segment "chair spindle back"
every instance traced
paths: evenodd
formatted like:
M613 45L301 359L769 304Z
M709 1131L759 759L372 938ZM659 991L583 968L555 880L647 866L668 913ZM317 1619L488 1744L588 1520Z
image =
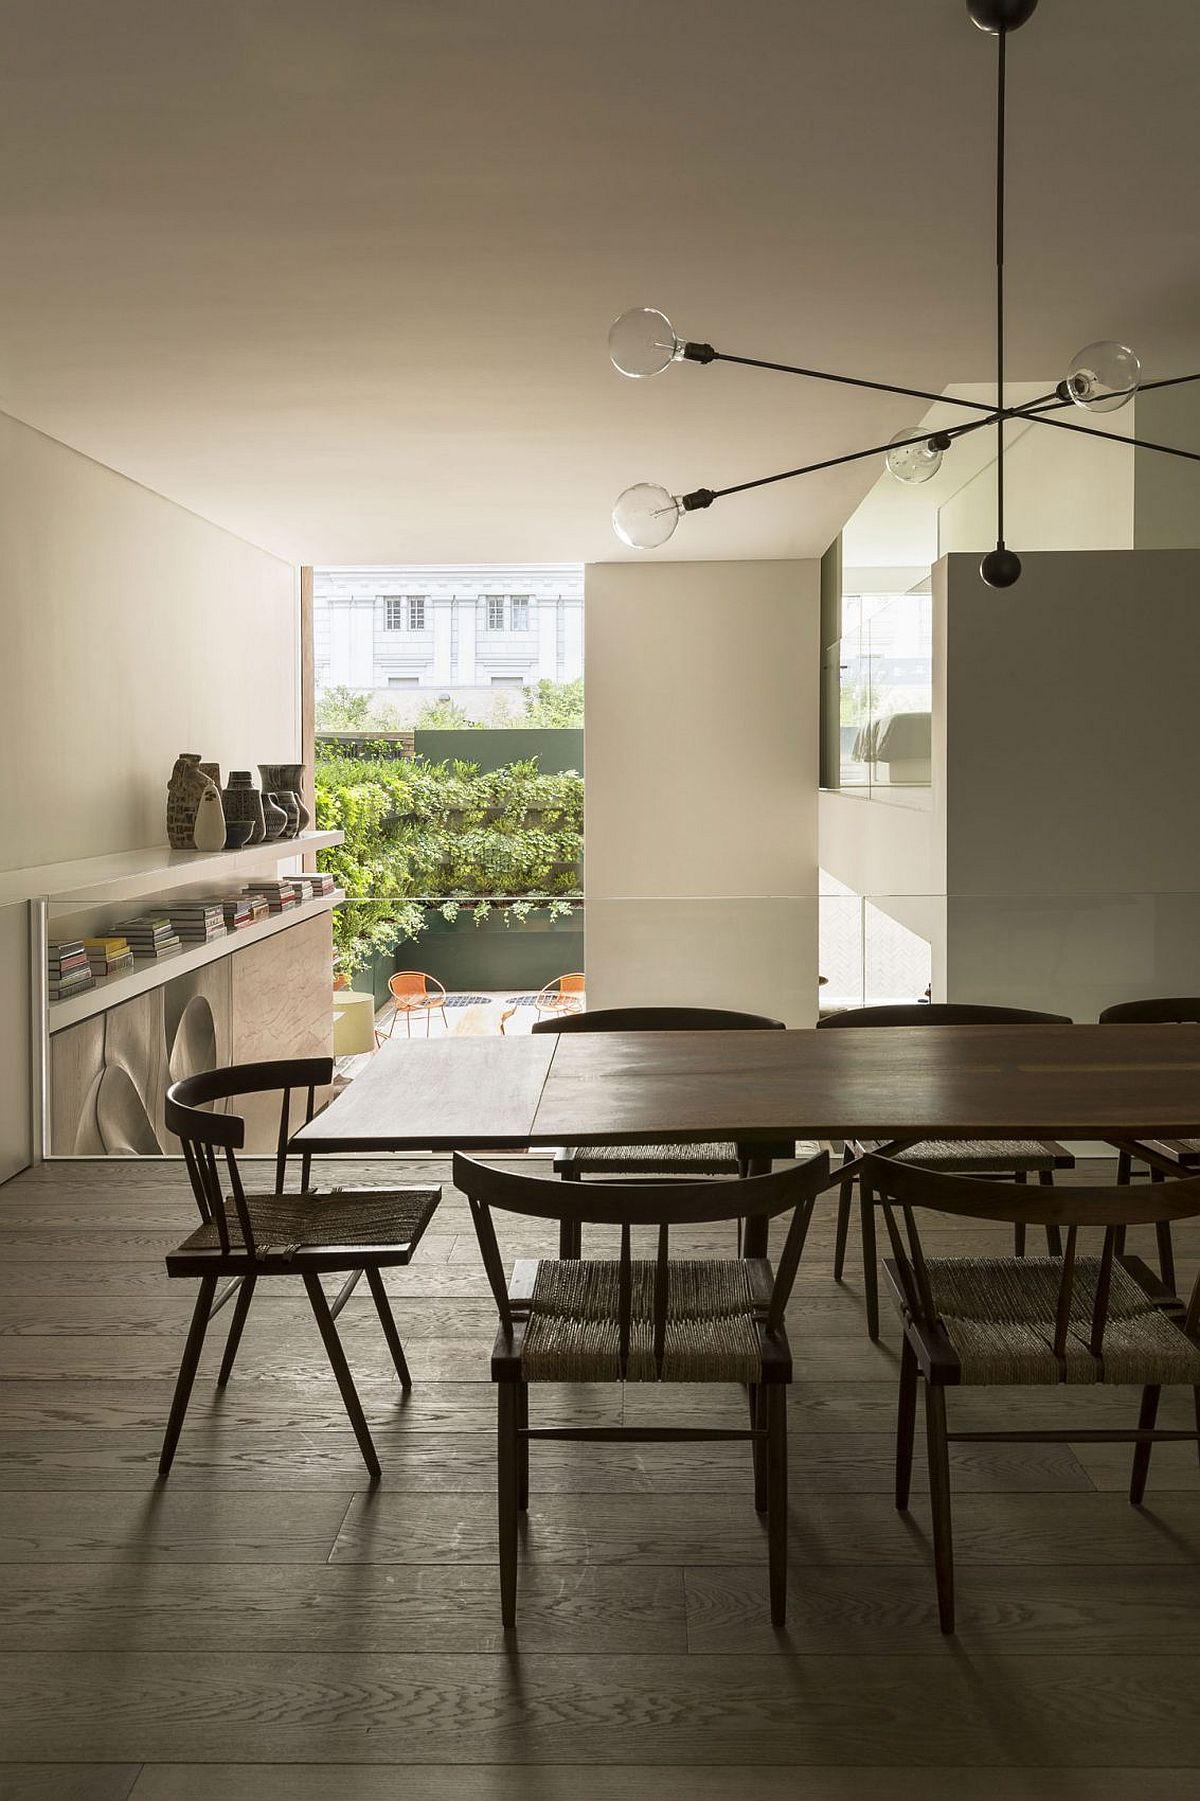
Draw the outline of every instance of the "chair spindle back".
M492 1213L498 1211L547 1220L616 1225L621 1229L618 1262L618 1324L620 1368L626 1371L633 1320L632 1226L658 1227L653 1290L653 1339L655 1359L661 1371L666 1339L671 1227L732 1221L747 1218L792 1215L764 1312L764 1325L771 1334L781 1329L816 1198L829 1184L829 1154L824 1152L808 1161L760 1176L722 1181L572 1184L497 1170L457 1152L453 1161L453 1184L467 1195L488 1279L503 1328L511 1334L515 1317Z
M1066 1354L1075 1292L1078 1234L1081 1227L1103 1228L1102 1248L1090 1321L1089 1350L1093 1356L1101 1356L1108 1317L1118 1234L1128 1226L1200 1216L1200 1175L1156 1184L1142 1191L1125 1186L1020 1190L968 1177L946 1175L874 1155L864 1158L862 1173L863 1193L868 1200L879 1197L905 1303L916 1322L934 1329L937 1325L937 1311L916 1217L916 1208L954 1217L1066 1227L1053 1322L1054 1354L1061 1359ZM1200 1325L1200 1274L1191 1291L1183 1326L1190 1334Z

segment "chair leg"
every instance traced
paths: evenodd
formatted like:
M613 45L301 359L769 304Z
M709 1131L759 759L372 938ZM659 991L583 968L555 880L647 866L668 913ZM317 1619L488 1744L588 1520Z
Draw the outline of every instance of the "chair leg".
M901 1363L898 1408L895 1484L895 1506L902 1511L907 1510L910 1494L918 1384L918 1367L916 1355L906 1335L904 1339Z
M234 1304L233 1313L216 1385L221 1388L226 1386L231 1376L257 1279L253 1273L247 1273L242 1279Z
M1056 1224L1047 1224L1045 1229L1048 1251L1051 1256L1059 1257L1063 1256L1063 1246L1060 1227ZM1054 1172L1050 1170L1043 1170L1038 1172L1040 1185L1051 1188L1054 1184Z
M498 1407L497 1456L499 1561L503 1627L507 1629L515 1626L518 1531L518 1499L519 1491L516 1383L502 1380L497 1387Z
M1116 1181L1118 1185L1128 1185L1132 1179L1132 1158L1130 1153L1122 1150L1118 1152Z
M518 1509L522 1512L528 1512L529 1492L529 1439L519 1435L528 1428L529 1416L529 1392L527 1383L523 1382L517 1385L517 1417Z
M955 1628L954 1578L951 1503L945 1398L944 1387L927 1381L925 1388L925 1410L936 1580L940 1626L943 1633L951 1634Z
M1173 1294L1176 1289L1176 1275L1170 1221L1157 1221L1155 1227L1157 1248L1162 1282ZM1151 1183L1163 1183L1166 1179L1164 1172L1154 1168L1151 1172Z
M834 1280L838 1282L842 1281L852 1208L853 1182L843 1182L840 1187L839 1196L833 1269Z
M1026 1254L1026 1224L1022 1221L1016 1221L1013 1228L1014 1236L1014 1255L1019 1258L1023 1258ZM1026 1173L1022 1171L1014 1172L1014 1182L1019 1185L1025 1186L1027 1182Z
M381 1471L378 1459L328 1303L315 1272L305 1271L303 1278L310 1305L349 1419L365 1463L373 1481L380 1480Z
M400 1337L389 1302L382 1276L378 1266L366 1266L365 1272L376 1309L393 1362L403 1390L410 1391L413 1385Z
M577 1259L582 1257L582 1229L580 1221L563 1219L560 1223L559 1242L559 1257L567 1259ZM577 1172L564 1174L564 1181L580 1182L581 1178Z
M1151 1441L1139 1441L1135 1447L1129 1494L1130 1504L1141 1505L1144 1497L1153 1445ZM1152 1430L1156 1422L1161 1392L1160 1386L1148 1385L1143 1390L1138 1423L1139 1430Z
M159 1474L164 1477L169 1473L186 1413L205 1337L209 1314L214 1296L217 1280L215 1276L204 1276L201 1281L181 1360L159 1462Z
M786 1622L788 1526L788 1479L786 1407L787 1389L783 1383L764 1384L767 1432L769 1588L772 1624L781 1628Z
M879 1339L879 1311L875 1208L873 1200L861 1195L860 1204L864 1290L866 1304L868 1336L873 1340Z
M758 1513L766 1513L768 1506L768 1460L766 1440L756 1438L751 1441L752 1449L754 1480L754 1504ZM748 1400L750 1423L752 1430L763 1430L766 1426L766 1413L763 1384L750 1384L748 1388Z

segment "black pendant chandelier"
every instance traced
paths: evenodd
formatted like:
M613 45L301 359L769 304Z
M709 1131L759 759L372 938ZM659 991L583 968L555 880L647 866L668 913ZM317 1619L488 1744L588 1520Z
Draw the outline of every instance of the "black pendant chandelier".
M660 373L675 361L731 363L963 408L977 415L965 423L930 433L912 425L886 443L720 489L701 488L676 497L660 486L643 482L622 493L611 515L616 535L631 548L650 550L670 539L682 515L707 508L719 499L807 474L882 455L889 473L903 483L918 484L934 476L956 438L993 425L997 444L997 546L982 557L979 574L994 588L1010 587L1021 575L1021 560L1004 542L1004 427L1010 419L1108 439L1130 446L1200 461L1200 454L1075 423L1052 415L1075 406L1095 415L1124 406L1138 392L1200 380L1200 373L1142 382L1139 359L1129 347L1113 342L1090 343L1072 359L1065 377L1052 392L1014 408L1004 405L1005 88L1007 36L1030 20L1039 0L967 0L967 12L974 25L997 39L996 270L996 402L994 406L902 386L725 353L706 343L679 339L665 314L650 308L631 309L615 320L608 336L613 366L624 375L640 379Z

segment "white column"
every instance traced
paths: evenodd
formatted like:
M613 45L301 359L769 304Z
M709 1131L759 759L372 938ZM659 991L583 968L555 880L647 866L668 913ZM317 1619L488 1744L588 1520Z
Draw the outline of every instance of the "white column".
M432 608L432 621L433 643L432 665L427 678L432 684L440 687L449 685L453 680L453 600L448 596L430 597L427 605Z
M456 601L458 628L458 664L455 680L460 686L475 686L477 678L476 663L477 627L479 604L477 598L459 596Z
M560 680L558 664L558 610L560 603L557 597L536 597L532 603L537 608L537 662L535 679Z
M817 562L595 564L585 570L587 659L586 762L586 910L588 987L591 1005L691 1003L761 1012L800 1026L814 1023L817 1003L817 832L819 657L819 578Z

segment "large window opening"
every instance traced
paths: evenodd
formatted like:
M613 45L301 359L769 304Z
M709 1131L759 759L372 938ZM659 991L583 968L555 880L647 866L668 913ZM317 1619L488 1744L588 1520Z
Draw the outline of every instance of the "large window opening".
M538 1017L585 1006L583 928L583 573L581 565L509 567L317 568L313 577L317 824L345 832L345 844L320 856L347 898L335 914L335 973L344 1001L335 1030L335 1046L347 1074L388 1035L420 1038L526 1033Z

